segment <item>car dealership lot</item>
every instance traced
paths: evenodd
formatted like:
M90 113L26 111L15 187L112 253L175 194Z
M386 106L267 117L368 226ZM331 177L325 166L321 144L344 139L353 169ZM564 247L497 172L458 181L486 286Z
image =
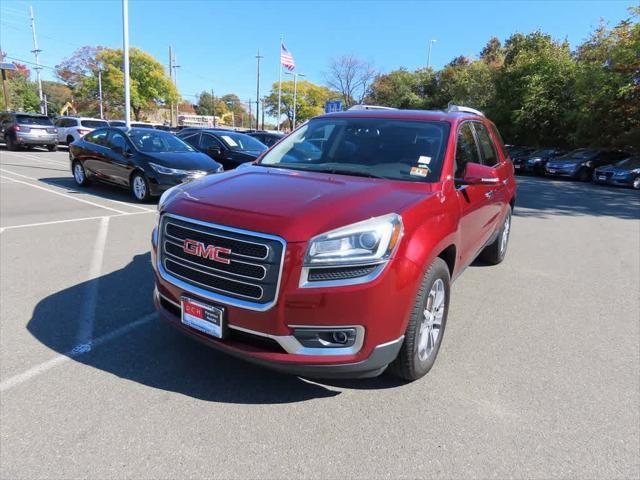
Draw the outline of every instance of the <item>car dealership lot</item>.
M156 205L133 203L128 192L94 184L89 190L76 190L68 166L66 151L1 152L0 156L0 443L0 474L1 478L82 477L354 478L389 477L638 477L640 473L640 331L640 195L634 191L534 178L518 178L519 192L507 260L498 267L471 266L454 285L449 320L441 352L433 370L423 379L407 385L387 377L363 381L312 381L278 374L242 362L197 344L158 320L153 309L149 243Z

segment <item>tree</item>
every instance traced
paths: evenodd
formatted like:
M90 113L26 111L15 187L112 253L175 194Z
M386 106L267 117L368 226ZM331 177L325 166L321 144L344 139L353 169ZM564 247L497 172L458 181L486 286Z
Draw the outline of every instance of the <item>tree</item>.
M30 81L30 72L26 65L15 62L12 62L16 69L11 71L6 71L8 79L7 82L9 100L9 104L12 110L32 112L36 112L40 110L40 100L37 91L37 86L34 82ZM4 108L5 102L3 90L0 88L0 108ZM5 53L0 51L0 61L4 61Z
M480 59L487 64L495 68L498 68L502 66L504 62L504 50L500 41L497 37L492 37L487 43L480 53Z
M376 71L371 64L360 59L353 55L345 55L334 59L330 62L328 74L326 74L328 87L338 92L342 97L345 107L349 107L353 105L362 103L369 90L370 85L376 77Z
M73 97L72 90L63 83L43 80L42 82L43 92L46 95L48 112L51 114L58 113L66 103L72 101Z
M229 108L223 99L219 97L213 97L210 93L205 91L199 95L196 110L199 115L208 115L222 118L224 116L229 112Z
M384 74L377 75L370 87L366 102L377 105L407 109L420 108L423 102L423 96L420 87L420 79L418 75L403 68Z
M327 101L335 97L337 94L324 86L320 86L308 81L297 81L297 101L296 122L301 123L314 116L321 115L324 111L324 106ZM282 81L281 112L287 117L290 129L293 124L293 106L294 81ZM278 108L278 82L273 84L271 92L265 99L265 104L266 112L272 116L277 116Z

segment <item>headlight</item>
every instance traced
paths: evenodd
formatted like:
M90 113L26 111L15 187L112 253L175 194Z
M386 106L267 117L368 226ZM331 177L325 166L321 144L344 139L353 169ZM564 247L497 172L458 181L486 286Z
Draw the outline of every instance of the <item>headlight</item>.
M640 174L640 168L636 168L636 169L631 170L631 173L636 174Z
M188 170L176 169L167 167L153 163L149 162L149 165L158 173L166 175L184 176L188 176L196 178L206 175L206 171L192 170Z
M401 217L397 214L394 213L373 218L334 230L315 237L310 240L304 260L304 266L331 265L357 265L383 262L390 257L398 244L401 236L403 227Z

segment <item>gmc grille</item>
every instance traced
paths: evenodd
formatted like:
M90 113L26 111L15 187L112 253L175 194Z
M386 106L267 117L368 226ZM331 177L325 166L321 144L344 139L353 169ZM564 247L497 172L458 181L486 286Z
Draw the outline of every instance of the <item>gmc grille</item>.
M285 249L284 240L258 233L241 231L222 226L204 223L164 213L160 221L158 243L159 263L168 275L197 288L202 290L215 300L244 306L248 303L260 309L265 309L275 302L279 283L279 277ZM230 254L219 255L223 261L217 261L210 256L189 254L183 248L186 239L202 243L206 247L211 246L231 250Z

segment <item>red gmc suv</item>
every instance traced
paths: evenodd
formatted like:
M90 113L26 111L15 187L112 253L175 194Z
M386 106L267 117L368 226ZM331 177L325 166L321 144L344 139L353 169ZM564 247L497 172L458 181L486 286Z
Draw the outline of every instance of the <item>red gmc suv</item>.
M503 261L507 248L516 188L512 166L495 126L478 111L456 106L447 112L359 109L312 118L261 156L254 164L171 188L160 199L158 225L152 236L152 255L156 278L155 304L162 317L210 346L255 363L302 376L319 377L372 377L387 369L411 381L425 375L434 364L446 325L451 282L478 256L492 265Z

